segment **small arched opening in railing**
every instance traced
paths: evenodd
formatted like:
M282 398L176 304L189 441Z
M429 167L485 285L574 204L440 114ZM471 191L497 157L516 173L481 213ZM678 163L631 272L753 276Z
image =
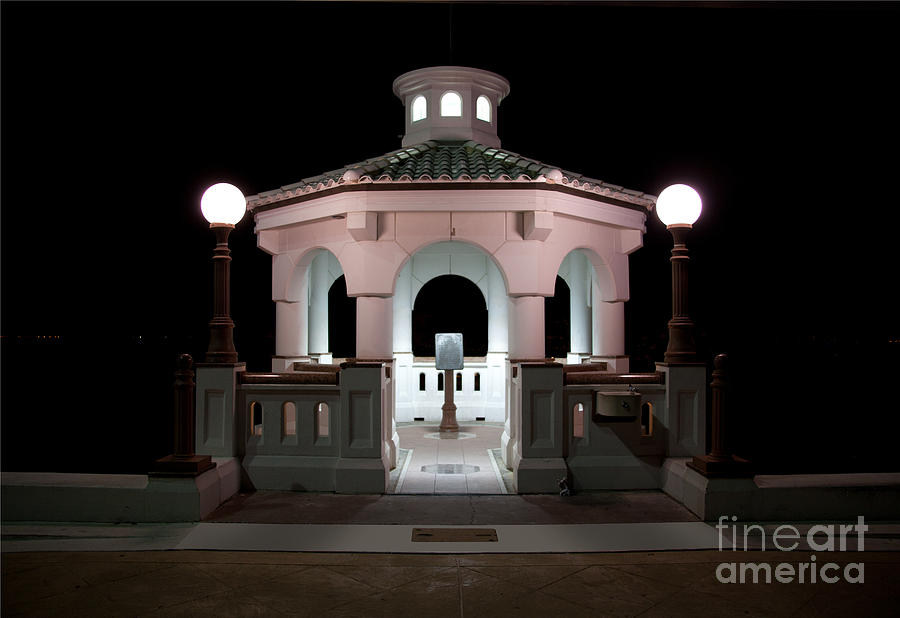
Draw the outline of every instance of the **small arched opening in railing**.
M263 412L261 403L255 401L251 401L249 407L249 430L251 436L263 436L263 417L262 412Z
M584 405L581 403L577 403L573 408L572 426L573 428L573 437L578 438L584 438Z
M644 402L641 407L641 435L646 436L651 436L653 428L653 404L649 402Z
M296 405L292 402L285 402L282 407L282 432L283 436L296 436Z
M319 402L315 408L316 420L316 438L327 438L330 434L330 412L328 404L324 402Z
M419 377L419 391L425 391L426 389L426 376L424 372L420 372Z

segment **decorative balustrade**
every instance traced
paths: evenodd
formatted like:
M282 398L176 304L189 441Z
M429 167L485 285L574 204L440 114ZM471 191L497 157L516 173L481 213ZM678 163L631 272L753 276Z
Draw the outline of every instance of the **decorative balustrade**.
M210 366L208 372L220 371L222 375L212 375L198 391L198 427L202 428L198 441L199 449L240 457L249 483L257 489L328 491L351 493L381 493L386 486L390 467L383 434L390 421L383 418L384 411L390 408L384 404L383 394L390 388L390 367L382 363L351 362L339 366L299 364L289 373L262 373L234 372L231 383L218 366Z

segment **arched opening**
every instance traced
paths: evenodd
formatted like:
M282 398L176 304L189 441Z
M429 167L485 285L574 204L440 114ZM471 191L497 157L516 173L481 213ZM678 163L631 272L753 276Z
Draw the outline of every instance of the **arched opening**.
M296 435L296 405L292 402L285 402L282 407L282 438Z
M413 101L411 107L411 121L414 122L427 118L427 106L425 97L419 94Z
M440 101L440 115L446 117L462 117L462 98L457 92L449 91L443 94Z
M480 391L481 389L481 377L479 372L474 373L473 390L476 391Z
M425 391L426 389L426 375L424 372L420 372L419 377L419 390L421 391Z
M580 402L574 405L572 423L573 433L573 437L578 438L584 438L584 405Z
M570 292L568 284L558 275L555 284L554 296L545 298L545 354L549 357L565 359L570 348Z
M491 122L491 104L489 100L486 96L482 95L477 98L476 105L476 117L480 120L487 122Z
M644 402L641 407L641 435L646 436L651 436L653 431L653 404L649 402Z
M432 279L423 286L416 297L412 313L412 349L414 356L425 357L435 357L434 334L444 332L461 332L463 337L464 356L484 357L487 353L488 343L488 313L484 296L479 288L468 279L457 275L442 275Z
M439 391L443 391L444 389L444 374L443 372L439 372L437 376L437 390Z
M328 438L330 435L330 412L328 404L324 402L319 402L316 407L316 439L317 441L322 438Z
M356 356L356 298L347 296L345 275L340 275L331 286L328 293L328 334L332 355L336 358L351 358Z
M462 391L463 385L463 378L461 373L457 373L455 377L456 382L456 386L455 390L458 391Z
M251 436L262 436L263 432L263 424L262 405L256 401L251 401L249 407L249 430Z

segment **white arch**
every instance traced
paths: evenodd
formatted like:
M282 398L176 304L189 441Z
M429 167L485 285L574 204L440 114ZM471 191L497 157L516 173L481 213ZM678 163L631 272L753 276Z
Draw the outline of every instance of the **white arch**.
M418 95L414 99L411 105L411 122L415 122L427 118L427 103L426 98L422 95Z
M491 121L491 117L492 105L489 98L484 95L480 95L476 101L476 117L480 120L490 123Z
M309 269L315 259L320 255L329 254L333 259L340 271L332 280L332 282L345 271L339 257L325 247L309 247L302 252L279 254L273 256L272 284L272 301L298 302L307 287Z
M501 266L483 249L472 243L456 241L433 242L412 254L397 273L393 294L394 330L394 352L411 352L411 312L419 292L427 282L439 276L450 274L462 276L471 281L481 290L489 316L488 332L489 342L489 351L501 352L507 350L507 311L508 293Z
M601 295L601 300L609 302L619 300L627 300L627 256L624 256L625 274L624 291L618 283L619 278L614 270L616 260L614 255L611 263L593 247L582 245L571 247L561 256L553 274L554 279L559 272L568 256L574 252L579 251L584 254L593 269L593 275ZM563 276L567 284L571 283Z
M463 117L462 106L462 96L457 92L451 90L446 92L441 96L440 103L440 115L443 117Z
M504 421L506 413L506 369L505 360L508 350L508 293L502 268L493 256L477 243L459 239L449 240L445 238L429 241L410 254L397 271L393 297L393 333L395 408L397 420L409 421L423 416L430 421L440 417L440 403L444 395L436 391L436 369L412 355L412 308L422 287L437 277L450 274L461 276L472 282L481 290L487 311L488 325L488 348L486 357L469 363L464 370L464 391L460 393L462 414L485 417L496 422ZM419 374L427 374L425 392L419 389ZM473 389L475 371L479 374L479 391Z
M492 252L479 241L462 236L458 236L452 240L447 240L446 237L440 237L423 240L420 244L410 251L403 259L398 262L393 274L393 278L394 286L392 290L393 295L396 291L396 283L400 274L410 263L414 257L425 252L430 248L444 243L448 244L473 247L490 260L497 269L502 279L504 290L508 290L509 288L507 276L503 265ZM460 272L448 272L442 274L460 274L463 276ZM473 281L477 286L478 281ZM428 281L422 281L423 284Z

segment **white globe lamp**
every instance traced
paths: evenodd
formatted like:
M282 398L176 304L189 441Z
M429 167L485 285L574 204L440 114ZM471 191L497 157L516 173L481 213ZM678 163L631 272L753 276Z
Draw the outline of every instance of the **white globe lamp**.
M686 184L674 184L663 190L657 198L656 209L658 218L667 226L692 226L699 218L702 208L702 201L696 190Z
M246 200L240 189L228 183L218 183L209 187L204 193L201 199L201 210L204 216L211 225L219 225L234 226L242 219L246 210Z

